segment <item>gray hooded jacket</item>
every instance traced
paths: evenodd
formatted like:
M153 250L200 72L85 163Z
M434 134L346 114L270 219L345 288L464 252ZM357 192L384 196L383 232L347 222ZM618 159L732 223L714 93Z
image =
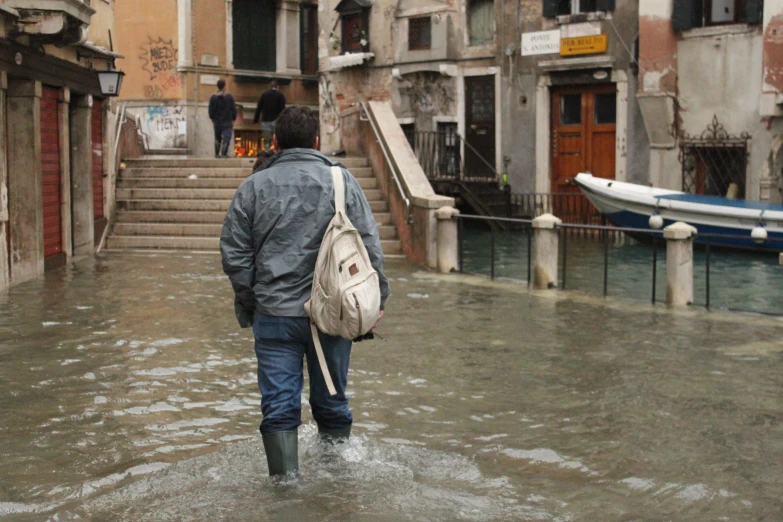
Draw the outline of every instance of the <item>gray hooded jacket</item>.
M376 223L360 185L346 168L313 149L287 149L268 161L241 184L234 197L224 221L220 241L223 269L230 279L235 293L235 312L241 328L252 326L254 310L266 315L285 317L305 317L304 304L310 297L315 264L323 236L335 212L333 183L330 169L332 165L342 166L346 188L346 210L348 217L361 235L373 267L379 274L382 310L390 292L387 278L383 272L383 255Z

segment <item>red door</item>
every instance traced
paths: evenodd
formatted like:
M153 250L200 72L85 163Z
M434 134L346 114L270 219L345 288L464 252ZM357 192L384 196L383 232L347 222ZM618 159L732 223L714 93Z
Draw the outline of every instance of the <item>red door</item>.
M98 220L104 217L104 211L103 204L104 200L103 187L103 119L102 102L99 100L95 100L92 109L92 166L94 219Z
M61 176L59 118L58 112L59 90L44 86L40 104L42 189L43 197L44 258L51 258L63 254L62 241L61 198Z

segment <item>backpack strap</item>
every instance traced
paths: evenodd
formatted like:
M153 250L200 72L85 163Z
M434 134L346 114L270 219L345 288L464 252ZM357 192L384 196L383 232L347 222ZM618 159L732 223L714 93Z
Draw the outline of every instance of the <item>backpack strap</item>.
M315 349L320 368L324 378L324 380L330 395L332 396L336 395L336 391L327 366L324 355L317 328L314 322L311 321L310 325Z
M345 215L345 184L342 169L338 166L332 166L331 170L334 186L334 191L335 209L336 213L342 211Z

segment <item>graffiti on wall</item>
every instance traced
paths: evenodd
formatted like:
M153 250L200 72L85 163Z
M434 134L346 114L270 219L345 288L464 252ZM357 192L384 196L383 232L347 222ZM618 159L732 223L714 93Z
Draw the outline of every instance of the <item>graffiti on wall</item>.
M147 106L140 115L142 130L147 138L149 148L155 150L186 147L186 115L184 106Z
M178 50L174 45L172 40L165 40L160 37L156 39L148 36L148 41L142 45L139 57L142 62L142 70L148 74L148 81L144 86L144 97L153 99L174 98L179 97L182 80L181 75L177 72Z

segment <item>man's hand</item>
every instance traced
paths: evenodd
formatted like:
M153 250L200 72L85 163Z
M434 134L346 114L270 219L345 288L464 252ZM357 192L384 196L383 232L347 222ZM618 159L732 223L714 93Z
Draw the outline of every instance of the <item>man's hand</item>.
M379 315L375 325L372 327L371 331L374 331L376 328L379 322L380 322L384 315L384 311L382 309L379 313Z

